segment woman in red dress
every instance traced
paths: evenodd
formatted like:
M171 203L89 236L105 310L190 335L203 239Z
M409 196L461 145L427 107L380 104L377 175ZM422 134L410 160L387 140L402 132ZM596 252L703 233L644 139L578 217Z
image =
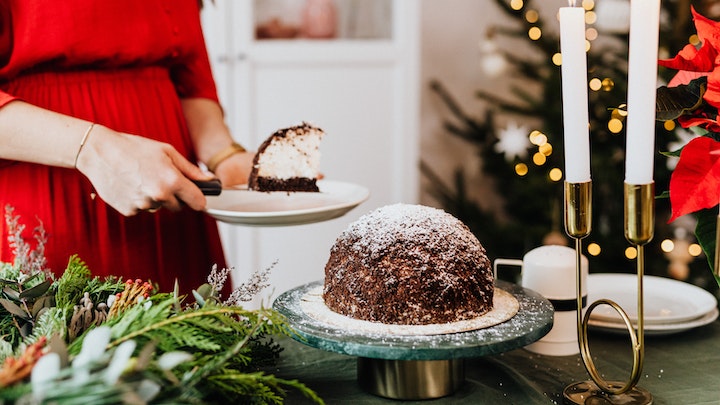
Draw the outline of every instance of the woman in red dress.
M226 185L246 182L253 154L237 149L223 120L201 30L198 0L0 0L0 212L8 205L27 227L23 237L32 245L32 229L41 223L48 235L45 251L49 269L62 274L70 256L77 253L95 275L112 275L156 281L163 291L171 291L176 278L185 292L203 283L214 264L223 269L225 262L215 220L202 212L207 200L191 180L207 180L211 177L194 163L211 161L216 176ZM0 261L12 261L13 252L7 241L8 230L4 220L0 222Z

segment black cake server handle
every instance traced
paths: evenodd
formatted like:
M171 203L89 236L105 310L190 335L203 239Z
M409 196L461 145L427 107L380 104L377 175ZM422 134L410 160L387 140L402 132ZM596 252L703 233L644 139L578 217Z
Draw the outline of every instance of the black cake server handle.
M222 185L219 179L216 178L211 180L205 181L191 180L194 184L200 188L204 195L211 196L216 196L221 194L222 190Z

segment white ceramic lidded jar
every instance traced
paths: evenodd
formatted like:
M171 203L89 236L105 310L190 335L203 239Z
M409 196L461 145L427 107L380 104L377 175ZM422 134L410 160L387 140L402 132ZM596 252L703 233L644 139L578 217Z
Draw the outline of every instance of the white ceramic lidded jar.
M521 267L521 283L522 287L535 291L550 301L554 310L554 320L552 329L541 339L524 347L529 351L545 355L562 356L574 355L580 353L577 335L578 328L576 291L577 287L576 255L575 250L567 246L555 245L545 245L536 248L526 253L522 260L510 259L495 259L494 266L497 273L497 267L507 265ZM581 259L582 301L583 311L587 306L587 290L588 260L584 255Z
M557 245L549 245L536 248L526 253L523 259L523 266L521 276L521 286L537 292L550 301L554 309L554 323L550 332L538 341L525 347L529 351L547 355L562 356L578 354L579 348L577 335L578 331L576 286L576 251L570 247ZM583 310L587 305L587 287L588 261L586 257L582 255L581 262L581 271Z

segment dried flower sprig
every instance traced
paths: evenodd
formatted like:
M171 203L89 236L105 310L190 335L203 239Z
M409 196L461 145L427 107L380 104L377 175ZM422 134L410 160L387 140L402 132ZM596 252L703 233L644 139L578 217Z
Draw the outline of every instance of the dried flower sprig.
M47 241L47 235L42 222L38 219L39 225L33 230L33 236L36 241L36 245L34 249L26 242L23 233L25 229L25 225L19 222L20 216L14 215L14 207L7 205L5 207L5 220L8 227L8 241L15 259L15 265L19 270L25 274L33 274L42 272L49 276L53 275L51 270L47 268L47 262L45 256L45 245Z
M0 371L0 387L7 387L21 381L30 375L34 366L43 354L47 341L46 337L42 337L36 342L28 346L18 358L10 357L6 358Z
M151 283L139 279L133 280L127 280L125 283L125 288L122 292L117 294L116 297L111 306L108 314L108 318L112 318L120 314L132 306L138 304L140 300L148 298L154 289Z

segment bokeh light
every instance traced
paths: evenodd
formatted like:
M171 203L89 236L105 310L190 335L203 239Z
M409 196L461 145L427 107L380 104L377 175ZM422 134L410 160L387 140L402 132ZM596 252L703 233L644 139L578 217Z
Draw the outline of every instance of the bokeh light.
M539 18L539 13L535 10L528 10L525 15L525 17L526 21L532 24L538 22Z
M604 78L601 83L602 87L602 90L607 92L611 91L614 87L615 85L614 81L610 78Z
M539 146L538 150L541 153L547 157L548 157L552 154L553 150L552 146L550 143L546 143L544 144Z
M585 14L585 20L586 24L594 24L597 20L597 14L593 11L587 11Z
M593 243L588 244L587 249L588 254L592 255L593 256L598 256L601 252L601 248L599 244L593 242Z
M542 30L538 27L531 27L528 32L528 35L531 40L536 40L540 39L542 35Z
M608 130L612 133L616 134L621 132L623 128L623 123L620 119L614 118L612 118L608 123Z
M548 175L551 181L556 182L560 181L563 177L563 173L561 169L557 168L552 168L554 169L551 169Z
M527 175L528 171L528 166L524 163L519 163L515 165L515 170L516 174L522 177L523 176Z
M689 252L691 256L695 257L699 256L703 253L702 248L699 244L696 243L692 244L688 247L688 252Z
M560 52L556 53L552 56L552 62L557 66L561 66L562 64L562 56Z
M663 251L664 252L668 253L673 251L674 247L674 243L673 241L669 239L666 239L661 242L661 248Z

